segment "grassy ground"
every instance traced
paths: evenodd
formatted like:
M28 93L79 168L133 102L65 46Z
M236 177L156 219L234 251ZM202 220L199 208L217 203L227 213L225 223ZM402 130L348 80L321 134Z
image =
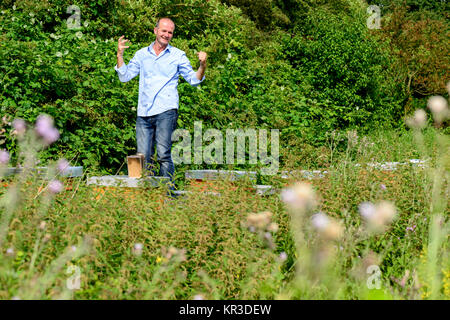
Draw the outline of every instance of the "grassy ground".
M255 194L250 181L220 181L204 184L185 182L180 185L192 194L174 200L168 199L163 189L139 189L86 186L83 179L66 180L64 190L52 195L42 180L24 175L13 180L4 179L0 187L3 235L0 241L0 299L18 298L132 299L365 299L450 299L450 263L448 257L448 136L436 135L436 130L428 129L422 134L387 132L369 137L337 136L330 138L329 145L309 155L291 155L282 170L309 169L318 165L327 171L323 178L307 179L295 173L289 178L265 177L260 183L270 184L284 193L265 196ZM370 202L376 205L383 201L395 205L395 216L377 229L360 215L360 203ZM427 168L407 163L392 171L380 170L370 165L377 162L396 161L403 162L413 158L427 159ZM312 216L319 212L326 214L328 224L317 224ZM298 168L296 157L302 157L305 167ZM292 190L296 199L288 199L286 190ZM221 194L207 195L204 188Z

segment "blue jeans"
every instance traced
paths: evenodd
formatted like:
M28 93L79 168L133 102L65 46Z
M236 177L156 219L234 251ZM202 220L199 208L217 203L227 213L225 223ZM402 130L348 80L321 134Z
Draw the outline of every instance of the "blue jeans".
M169 110L157 115L146 117L142 117L138 116L136 122L136 130L137 152L144 154L145 158L144 164L144 168L155 174L155 167L154 150L156 144L157 160L160 165L160 176L169 177L172 182L174 171L174 166L171 155L172 142L171 137L173 132L176 128L178 115L178 109L171 109ZM169 184L172 190L173 185Z

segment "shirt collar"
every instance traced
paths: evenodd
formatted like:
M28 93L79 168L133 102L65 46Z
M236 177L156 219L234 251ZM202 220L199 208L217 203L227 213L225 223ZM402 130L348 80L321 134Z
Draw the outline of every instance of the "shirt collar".
M154 52L153 47L155 42L153 42L149 45L148 49L149 53L155 54L156 56L155 50ZM167 46L161 53L165 53L163 52L168 51L170 53L172 47L169 43Z

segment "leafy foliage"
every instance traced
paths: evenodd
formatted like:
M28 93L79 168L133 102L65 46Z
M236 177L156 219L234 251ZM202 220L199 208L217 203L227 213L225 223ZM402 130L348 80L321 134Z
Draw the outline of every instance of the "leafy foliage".
M444 27L441 21L428 26L422 23L422 41L434 54L409 54L418 48L409 35L419 29L404 23L402 36L393 36L393 42L367 30L365 5L359 1L342 0L228 1L164 1L89 1L49 0L36 3L28 0L7 0L0 5L0 113L11 120L20 117L32 124L40 113L52 115L62 138L42 153L41 160L46 161L56 156L63 156L94 170L113 173L119 170L127 155L134 152L136 146L134 129L138 87L138 79L125 84L119 82L113 67L116 63L117 37L124 35L133 42L125 54L126 63L138 49L149 45L154 38L153 29L158 17L169 16L177 23L172 44L186 52L194 68L198 67L195 52L201 50L208 52L208 67L205 81L196 89L181 80L179 86L181 111L178 127L192 130L194 121L202 120L205 127L212 127L224 131L228 128L263 128L281 130L281 164L292 154L302 155L303 150L324 145L330 130L355 128L366 132L374 128L400 127L403 120L408 83L405 78L408 70L419 71L414 77L411 89L441 88L445 78L436 79L448 70L448 60L433 58L445 55L445 40L432 47L445 33L436 36L435 27ZM17 160L16 143L10 132L6 132L6 147ZM80 28L68 28L77 11L72 5L79 7Z

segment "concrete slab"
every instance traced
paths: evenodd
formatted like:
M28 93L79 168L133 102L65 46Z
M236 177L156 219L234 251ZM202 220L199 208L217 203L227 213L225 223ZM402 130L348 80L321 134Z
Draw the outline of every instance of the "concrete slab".
M69 166L61 176L70 178L73 177L79 177L83 176L83 167L81 166Z
M178 196L185 196L189 194L193 194L194 192L183 190L177 190L172 192ZM221 194L217 192L210 192L207 191L203 192L199 192L202 194L209 195L220 196Z
M309 179L318 178L322 178L329 172L325 170L299 170L295 170L293 171L281 171L281 178L287 179L295 176L300 175L304 178Z
M256 181L257 173L253 171L242 171L220 170L187 170L185 173L185 179L210 180L217 180L230 179L231 181L235 181L243 178L247 176L252 181Z
M256 193L259 195L271 195L276 193L275 187L274 189L271 185L256 185L254 188L256 189Z
M142 178L131 178L127 176L113 175L111 176L96 176L88 178L86 184L89 185L97 185L119 187L132 187L134 188L139 187L143 187L148 186L157 187L166 183L169 182L169 178L165 177L153 176Z
M68 178L79 177L83 176L83 167L81 166L69 166L65 171L64 173L59 175ZM10 167L6 169L4 175L8 176L21 173L23 169L23 168ZM31 169L41 175L45 175L47 173L48 167L38 167Z

